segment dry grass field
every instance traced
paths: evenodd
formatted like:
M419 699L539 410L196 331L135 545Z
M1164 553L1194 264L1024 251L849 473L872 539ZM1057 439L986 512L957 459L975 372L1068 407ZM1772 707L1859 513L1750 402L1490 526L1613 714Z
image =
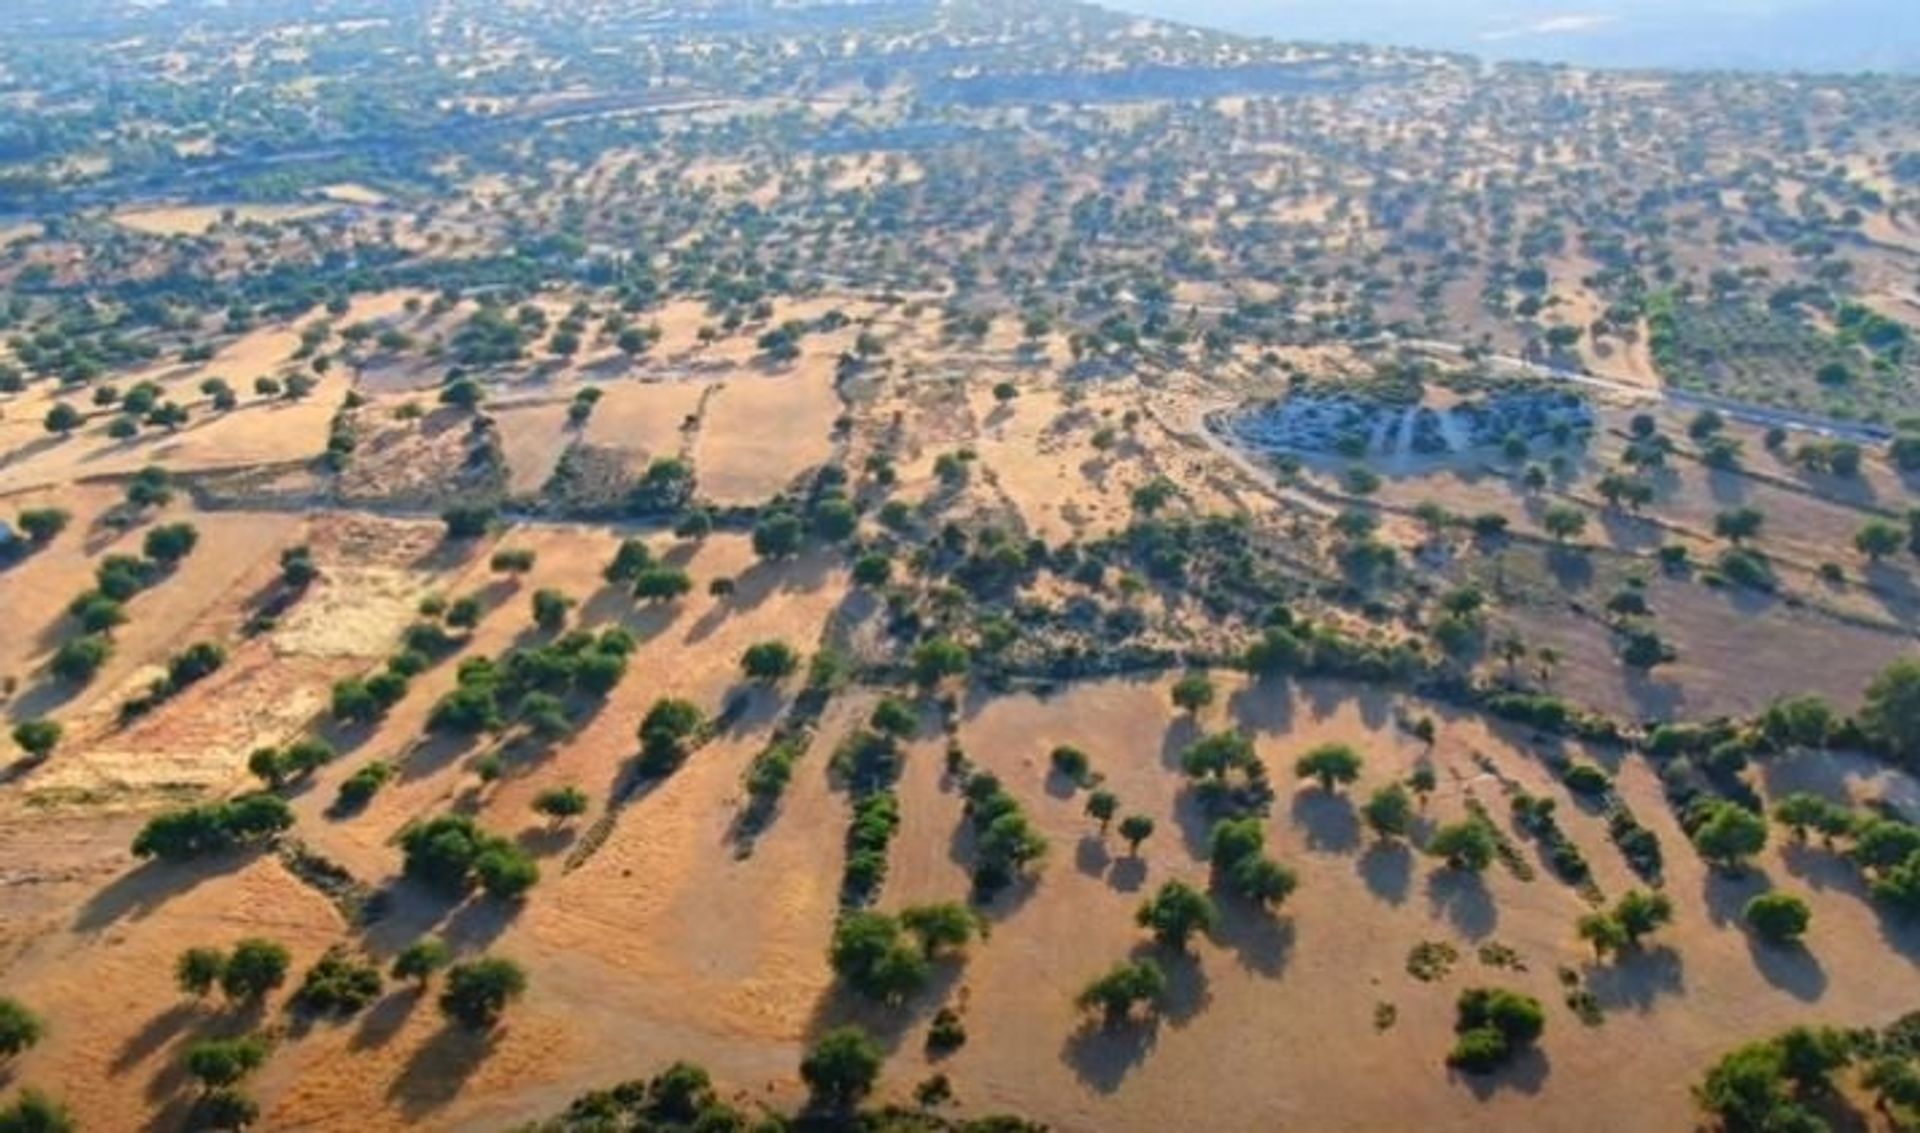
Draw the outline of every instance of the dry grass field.
M548 0L286 24L277 8L51 10L1 40L0 240L0 1131L46 1096L72 1116L58 1131L779 1129L911 1133L1353 1130L1904 1130L1920 1108L1920 405L1913 349L1917 87L1903 77L1630 74L1498 65L1401 49L1284 45L1059 4L699 6ZM699 1122L636 1083L684 1060L712 1075ZM1473 988L1511 992L1532 1033L1468 1025ZM1798 939L1771 940L1763 895L1806 913ZM490 967L521 979L479 1010L467 994ZM822 1069L837 1043L862 1061L840 1092ZM262 941L285 950L277 977L245 986ZM1185 895L1197 929L1155 934ZM193 979L194 948L221 952L212 981ZM1103 1012L1112 971L1138 994Z
M253 1086L270 1128L480 1128L534 1118L643 1061L692 1057L756 1103L797 1104L792 1052L847 1020L868 1027L891 1053L880 1096L902 1101L926 1074L947 1073L968 1109L1016 1111L1062 1129L1157 1130L1206 1109L1220 1128L1391 1126L1412 1106L1441 1127L1586 1128L1593 1113L1643 1128L1684 1122L1691 1083L1728 1042L1804 1021L1873 1021L1920 960L1920 937L1876 912L1838 863L1808 848L1776 845L1740 879L1721 878L1693 856L1652 771L1632 755L1544 737L1371 686L1230 679L1197 718L1172 708L1168 676L1090 680L1044 695L961 689L951 742L1021 799L1051 848L1036 877L981 907L990 933L899 1008L863 1004L838 987L827 963L848 809L826 757L876 702L866 690L836 697L768 828L736 852L745 772L793 701L793 692L742 683L735 662L756 641L872 640L876 612L830 551L769 563L738 533L647 540L657 557L686 569L694 593L668 605L640 604L602 578L619 530L550 520L509 524L478 545L445 544L433 519L334 508L320 495L298 511L203 510L188 495L116 529L129 472L159 459L187 478L284 465L319 449L337 395L323 384L306 405L248 407L116 456L87 437L17 448L7 467L14 511L56 502L73 513L68 530L0 576L6 608L26 613L3 646L14 722L56 712L67 728L58 757L14 773L0 798L0 839L33 855L9 875L1 949L8 995L58 1007L59 1030L12 1069L26 1078L110 1086L69 1093L89 1128L167 1128L191 1103L180 1060L198 1039L264 1028L278 1049ZM615 451L633 478L659 458L688 459L713 505L750 504L796 487L850 422L853 454L888 435L904 499L945 500L935 458L964 446L977 453L978 475L942 508L996 515L1051 543L1124 534L1143 484L1168 481L1195 510L1250 510L1261 524L1331 512L1347 493L1337 461L1281 481L1213 446L1197 409L1216 387L1186 379L1077 388L1002 360L964 381L930 379L943 348L919 323L894 319L889 332L904 352L877 385L838 388L832 362L852 334L808 344L799 361L773 370L721 350L718 369L662 380L653 360L613 377L562 373L492 404L510 498L535 500L572 444ZM1904 566L1857 567L1861 581L1821 593L1812 571L1897 484L1876 466L1854 487L1767 471L1764 455L1750 474L1677 465L1646 517L1600 517L1580 572L1524 546L1446 571L1501 595L1500 621L1564 652L1555 690L1599 710L1662 718L1754 712L1778 695L1813 688L1843 700L1907 648ZM1262 825L1301 889L1277 915L1230 904L1214 938L1169 963L1169 995L1155 1023L1105 1031L1074 1008L1074 993L1115 960L1154 953L1132 910L1165 880L1207 885L1206 824L1177 757L1201 732L1231 725L1252 736L1280 791ZM181 949L266 934L291 948L296 971L342 940L383 959L429 931L464 953L509 955L535 976L527 1000L486 1037L451 1029L422 994L396 985L353 1021L305 1021L278 997L246 1011L180 999L169 969ZM427 715L467 660L540 643L526 604L545 588L573 597L579 627L625 626L639 642L628 678L558 745L432 736ZM183 866L131 861L125 843L142 817L175 800L244 792L250 751L318 733L344 755L288 792L302 847L385 894L386 913L362 927L273 853ZM1555 780L1544 752L1594 761L1617 774L1620 798L1669 848L1663 886L1682 911L1653 948L1601 965L1572 930L1590 904L1505 815L1512 787L1552 798L1607 896L1638 885L1598 814ZM1649 679L1621 669L1573 608L1645 566L1663 540L1712 547L1714 515L1737 503L1767 510L1762 545L1808 599L1750 598L1658 576L1648 592L1681 659ZM899 782L902 822L878 908L967 898L973 839L930 712ZM183 519L201 532L184 563L131 601L110 663L76 696L43 671L72 630L64 604L103 556L138 551L144 530ZM548 877L521 903L447 902L401 878L400 831L451 810L526 847ZM1533 868L1469 875L1363 829L1356 801L1424 764L1439 778L1412 841L1484 804ZM478 624L371 729L328 720L332 684L379 668L428 596L478 598ZM1549 1040L1495 1079L1465 1078L1441 1065L1458 988L1487 980L1528 991L1550 1006ZM1422 502L1508 515L1515 530L1538 532L1543 503L1493 457L1396 470L1370 502L1404 514ZM461 434L442 409L361 446L340 490L352 498L431 501L461 457L422 465L426 438ZM661 696L681 696L731 719L677 774L628 796L635 727ZM1920 801L1914 780L1847 755L1810 754L1766 767L1764 792ZM1084 816L1085 795L1048 768L1048 752L1065 743L1089 752L1102 784L1158 829L1136 856ZM1738 924L1745 898L1772 887L1806 895L1818 926L1804 953L1774 954ZM228 642L221 670L135 721L115 717L182 642ZM1353 744L1366 760L1359 782L1337 795L1292 781L1291 759L1328 740ZM281 551L306 546L320 575L264 634L245 625L274 591ZM296 340L292 329L255 331L208 366L263 373ZM1587 492L1621 442L1604 432L1550 495L1605 512ZM343 817L332 802L343 780L379 760L398 774L365 808ZM942 1005L958 1010L973 1039L949 1057L923 1051L928 1019ZM587 791L587 813L560 826L533 811L541 792L569 784ZM1458 951L1451 975L1428 983L1408 974L1407 953L1425 941ZM1567 978L1592 991L1604 1021L1586 1025L1561 1005ZM565 420L571 390L602 391L584 429ZM534 554L530 573L501 576L488 560L511 549ZM407 396L386 391L357 411L385 419ZM1441 721L1431 748L1404 725L1428 712ZM497 753L505 775L476 774Z

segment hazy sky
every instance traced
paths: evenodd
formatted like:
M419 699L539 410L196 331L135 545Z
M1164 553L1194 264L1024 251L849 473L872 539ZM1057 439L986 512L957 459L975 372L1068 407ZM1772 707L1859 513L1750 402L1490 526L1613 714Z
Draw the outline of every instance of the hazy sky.
M1507 58L1527 58L1614 66L1757 67L1783 69L1920 71L1920 0L1206 0L1104 0L1109 6L1234 30L1293 38L1397 43Z

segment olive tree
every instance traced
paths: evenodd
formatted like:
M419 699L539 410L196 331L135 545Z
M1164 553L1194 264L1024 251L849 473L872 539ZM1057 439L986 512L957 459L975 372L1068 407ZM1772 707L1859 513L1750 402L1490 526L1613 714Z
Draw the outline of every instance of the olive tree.
M828 1110L843 1110L852 1106L871 1092L884 1061L884 1054L880 1046L859 1027L848 1025L827 1032L801 1061L800 1073L810 1092L815 1105Z
M1748 901L1743 910L1743 919L1756 935L1769 943L1780 945L1797 943L1807 930L1811 919L1811 910L1806 901L1794 895L1776 892L1759 894Z
M18 1001L8 997L0 996L0 1059L10 1058L20 1054L37 1044L45 1034L45 1025L39 1016Z
M454 965L448 971L446 983L438 1002L441 1011L451 1020L471 1030L487 1030L496 1023L510 1002L524 994L527 984L526 972L509 958L483 957Z
M1350 745L1339 743L1327 743L1316 746L1298 759L1295 765L1296 774L1301 778L1315 780L1323 791L1331 792L1339 785L1349 784L1357 780L1362 762L1361 757Z
M1075 1004L1083 1010L1099 1010L1107 1026L1117 1026L1131 1017L1138 1006L1153 1010L1165 993L1168 982L1162 969L1149 958L1130 962L1122 962L1089 983L1076 997Z
M1196 933L1211 932L1218 924L1218 915L1213 903L1205 894L1181 881L1168 881L1136 911L1136 921L1141 927L1149 929L1160 944L1178 951L1184 951L1189 941Z

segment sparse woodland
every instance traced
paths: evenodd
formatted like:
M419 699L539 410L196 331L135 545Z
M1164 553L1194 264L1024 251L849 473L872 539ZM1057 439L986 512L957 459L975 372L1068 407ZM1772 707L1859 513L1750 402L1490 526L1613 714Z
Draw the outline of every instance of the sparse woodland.
M1920 414L1920 84L1911 77L1613 73L1225 36L1048 0L968 4L260 3L196 9L83 0L38 14L0 42L0 1113L0 1129L1108 1129L1453 1126L1897 1130L1920 1114Z

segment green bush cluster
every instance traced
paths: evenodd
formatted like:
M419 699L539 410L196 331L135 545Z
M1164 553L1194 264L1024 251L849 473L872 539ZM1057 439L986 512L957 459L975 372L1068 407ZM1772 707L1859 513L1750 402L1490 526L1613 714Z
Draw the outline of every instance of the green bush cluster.
M1264 853L1265 825L1257 816L1238 819L1221 819L1214 824L1210 837L1210 859L1217 881L1230 891L1263 907L1279 906L1298 886L1298 874Z
M1533 1045L1545 1030L1545 1014L1538 1000L1522 993L1504 989L1474 988L1462 992L1456 1004L1455 1044L1447 1059L1449 1065L1470 1073L1489 1073L1504 1065Z
M292 827L295 818L285 801L276 796L261 793L232 800L195 805L166 811L149 820L133 841L132 852L139 858L158 858L165 861L182 861L263 843Z
M364 957L357 956L343 946L335 945L327 950L306 974L290 1001L294 1007L306 1013L349 1016L368 1006L378 998L382 990L382 978L378 967Z
M560 698L573 693L596 698L607 695L623 676L635 642L629 633L617 627L595 635L584 630L572 632L542 647L513 650L501 658L471 657L459 665L456 688L442 697L429 713L428 725L431 730L464 734L504 730L510 721L522 723L540 735L563 733L570 725Z
M926 984L934 958L965 946L978 930L977 917L967 908L951 902L905 908L897 917L876 911L853 911L844 915L837 925L829 953L829 961L837 977L864 996L895 1005Z
M655 702L643 718L638 730L641 747L639 766L642 773L649 776L663 776L678 768L692 750L693 745L707 733L708 723L704 712L692 702L677 698L664 698Z
M562 1117L538 1127L537 1133L581 1133L612 1129L644 1129L672 1133L695 1130L743 1130L752 1127L749 1116L721 1099L705 1069L689 1063L678 1061L650 1079L624 1082L611 1088L587 1093L573 1100Z
M259 747L251 753L248 760L248 771L266 783L269 788L277 789L289 781L306 777L334 760L337 754L329 744L319 739L307 738L295 741L283 747Z
M1107 1026L1118 1026L1132 1016L1139 1007L1152 1009L1166 993L1167 979L1161 967L1150 959L1144 959L1122 962L1089 983L1078 995L1075 1002L1083 1010L1098 1010Z
M382 760L373 760L357 768L341 782L332 809L336 815L350 814L364 808L379 790L392 780L396 772L391 764Z
M982 772L969 777L964 787L965 807L976 839L973 881L976 894L988 897L1021 876L1044 856L1047 846L1045 838L1027 816L1021 805L994 775Z
M62 644L48 665L58 678L76 683L88 681L113 654L111 631L126 622L125 603L163 578L168 570L188 554L197 541L197 534L189 524L172 524L148 531L145 558L118 553L106 555L95 568L95 587L76 596L68 606L68 614L80 625L83 634ZM195 659L190 657L181 663L190 667Z
M405 875L445 894L456 897L466 895L477 885L490 895L505 899L519 898L539 880L539 869L532 856L510 839L486 833L470 816L444 815L408 826L401 836Z
M1509 799L1516 826L1539 840L1548 853L1549 860L1558 876L1571 884L1582 885L1591 879L1591 869L1579 847L1559 824L1556 816L1557 800L1519 790Z
M1213 814L1240 814L1263 813L1275 797L1265 764L1257 756L1252 741L1240 731L1230 729L1205 736L1188 746L1180 756L1183 771L1195 784L1195 789L1203 805Z

